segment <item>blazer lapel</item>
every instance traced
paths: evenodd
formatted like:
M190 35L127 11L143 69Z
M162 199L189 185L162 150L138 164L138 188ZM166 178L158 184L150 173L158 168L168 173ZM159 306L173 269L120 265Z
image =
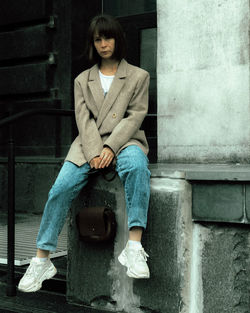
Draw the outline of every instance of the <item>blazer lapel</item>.
M98 117L96 123L98 128L99 128L116 99L120 92L125 82L127 65L127 63L123 58L120 63L109 91L104 99L104 100L100 109Z
M93 96L95 104L94 102L94 104L96 107L98 111L99 111L103 103L104 99L103 89L102 89L100 80L99 75L99 70L98 65L96 65L90 69L88 85Z

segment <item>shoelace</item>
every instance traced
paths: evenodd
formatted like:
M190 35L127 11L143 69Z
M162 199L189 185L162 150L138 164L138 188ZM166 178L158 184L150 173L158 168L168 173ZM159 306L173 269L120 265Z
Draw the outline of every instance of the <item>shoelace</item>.
M33 261L31 261L30 265L27 270L26 274L26 278L27 277L35 276L36 277L38 273L37 272L36 270L35 272L35 262Z
M137 253L136 257L140 259L144 259L142 260L147 261L147 258L149 258L149 255L145 252L146 251L142 248L138 250Z
M34 275L32 274L35 273L34 269L34 265L35 264L31 263L27 270L25 274L26 277L30 277Z

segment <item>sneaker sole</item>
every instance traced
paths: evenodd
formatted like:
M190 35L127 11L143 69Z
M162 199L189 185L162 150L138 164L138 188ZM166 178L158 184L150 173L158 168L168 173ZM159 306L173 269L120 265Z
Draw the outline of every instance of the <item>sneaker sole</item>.
M127 266L127 262L126 257L123 252L118 256L118 260L123 266Z
M54 265L52 263L52 267L51 265L48 270L47 270L36 284L31 286L32 287L26 288L18 287L18 290L24 292L35 292L41 289L43 281L45 280L49 280L50 279L56 275L57 271Z
M127 271L126 273L128 277L138 279L149 279L151 274L147 273L144 275L139 275L141 276L134 274L136 273L131 272L127 265L127 259L123 252L118 256L118 260L123 266L127 267Z

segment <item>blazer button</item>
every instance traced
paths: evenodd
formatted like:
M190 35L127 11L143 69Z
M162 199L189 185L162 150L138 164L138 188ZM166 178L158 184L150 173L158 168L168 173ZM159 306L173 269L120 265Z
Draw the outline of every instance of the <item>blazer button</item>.
M116 118L117 116L116 112L115 114L114 112L112 115L112 118Z

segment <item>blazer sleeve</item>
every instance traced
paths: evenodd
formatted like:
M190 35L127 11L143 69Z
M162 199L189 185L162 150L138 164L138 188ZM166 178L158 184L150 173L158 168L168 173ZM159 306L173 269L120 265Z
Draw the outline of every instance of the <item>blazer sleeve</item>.
M128 142L139 129L147 113L148 109L148 96L149 78L149 73L143 70L143 76L138 80L133 97L131 99L124 117L115 127L110 135L104 143L104 146L109 146L116 154L121 147Z
M94 119L91 115L91 113L87 107L81 87L76 78L74 84L75 109L75 114L76 122L78 129L83 152L85 157L88 162L92 159L100 154L103 148L103 143Z

